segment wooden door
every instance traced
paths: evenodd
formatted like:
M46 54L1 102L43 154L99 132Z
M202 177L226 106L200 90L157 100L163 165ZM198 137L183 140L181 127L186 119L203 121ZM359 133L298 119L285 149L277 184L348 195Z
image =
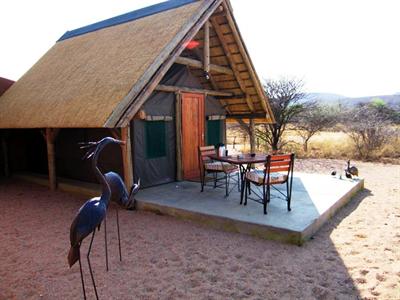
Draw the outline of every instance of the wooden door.
M200 94L186 93L182 93L182 162L183 178L184 180L193 179L199 179L200 175L198 153L198 147L204 145L204 121L205 117L204 108L204 95Z

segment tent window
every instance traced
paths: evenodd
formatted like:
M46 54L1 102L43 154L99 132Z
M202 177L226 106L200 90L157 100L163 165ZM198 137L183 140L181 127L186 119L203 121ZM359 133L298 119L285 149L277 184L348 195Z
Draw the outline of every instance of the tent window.
M207 145L214 145L216 148L220 143L224 142L222 140L221 120L208 120L207 123Z
M145 122L146 154L147 159L157 158L166 156L166 127L164 121L153 121L149 122Z

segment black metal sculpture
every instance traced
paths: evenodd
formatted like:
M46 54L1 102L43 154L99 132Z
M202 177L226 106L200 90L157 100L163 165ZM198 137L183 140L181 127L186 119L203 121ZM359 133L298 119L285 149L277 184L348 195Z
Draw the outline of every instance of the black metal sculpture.
M115 202L120 206L126 208L131 208L134 204L134 195L138 192L140 185L140 181L133 186L129 195L125 186L121 178L117 173L109 172L103 175L97 165L99 155L106 145L113 143L120 144L124 144L124 142L108 137L96 142L90 142L82 145L81 148L88 150L83 159L92 158L92 167L96 177L102 185L102 193L100 197L96 197L89 200L80 208L71 226L70 235L71 248L68 255L68 261L71 268L79 260L82 287L85 300L86 295L81 262L80 257L80 246L84 238L92 232L92 236L87 256L91 277L96 297L98 299L97 290L89 258L96 228L100 229L101 222L104 220L106 256L106 265L108 270L107 235L106 228L106 214L110 200ZM117 221L119 248L120 260L122 260L119 226L118 210L117 208Z
M354 166L350 166L350 160L348 160L347 163L347 169L345 170L346 176L346 177L351 178L354 176L357 176L358 178L359 172L357 167L353 165ZM347 176L349 175L350 177Z
M120 175L114 172L109 172L105 174L105 178L110 187L111 191L111 201L116 203L119 206L123 208L128 209L134 208L134 203L135 199L134 198L135 194L139 191L140 185L140 178L137 183L133 185L129 194L128 193L125 185ZM121 243L120 236L119 216L118 211L118 207L116 210L118 239L119 253L120 261L122 261ZM106 217L104 220L105 243L106 261L106 266L107 272L109 268L108 261L107 238L106 221Z

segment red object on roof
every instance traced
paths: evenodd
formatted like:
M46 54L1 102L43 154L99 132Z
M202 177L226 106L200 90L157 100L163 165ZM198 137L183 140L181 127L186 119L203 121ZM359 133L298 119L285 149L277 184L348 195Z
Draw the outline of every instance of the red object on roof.
M4 78L0 77L0 97L14 82L14 81Z
M195 48L199 46L201 44L198 41L192 40L188 42L187 42L185 46L185 48L189 49L190 50Z

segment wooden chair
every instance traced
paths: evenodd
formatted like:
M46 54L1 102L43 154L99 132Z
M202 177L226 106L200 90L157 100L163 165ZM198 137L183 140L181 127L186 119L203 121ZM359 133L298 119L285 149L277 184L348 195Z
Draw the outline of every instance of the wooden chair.
M219 187L225 186L226 193L225 194L226 198L230 192L229 188L231 176L232 174L237 173L238 175L237 179L235 181L239 188L239 171L237 166L225 162L217 161L212 160L209 156L216 155L216 150L214 146L203 146L199 148L199 164L200 170L201 190L202 193L206 184L206 174L212 174L213 176L214 188ZM218 177L219 174L223 174L223 177ZM220 184L220 181L224 181L224 183Z
M279 155L268 155L265 163L264 170L253 170L246 173L245 178L246 182L245 187L246 187L245 194L245 206L247 203L248 193L253 192L259 199L249 198L250 199L263 204L264 214L267 214L267 203L269 203L271 198L270 189L272 187L282 195L287 202L287 207L288 211L292 211L290 205L291 201L293 174L294 160L294 154L283 154ZM256 191L251 189L251 184L263 187L263 192L261 196ZM273 186L279 184L286 184L286 194L282 192Z

